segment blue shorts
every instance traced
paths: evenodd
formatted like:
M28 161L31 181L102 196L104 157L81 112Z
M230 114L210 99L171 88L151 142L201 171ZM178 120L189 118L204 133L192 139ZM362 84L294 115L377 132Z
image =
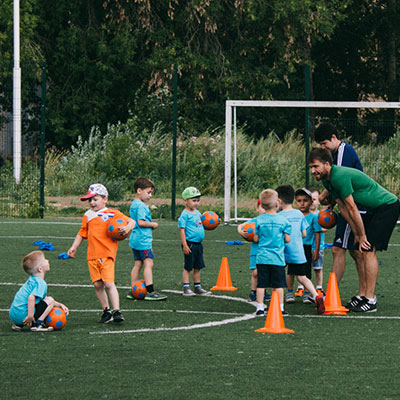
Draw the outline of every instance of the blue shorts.
M202 269L206 267L204 263L203 252L203 248L202 243L199 243L187 241L187 245L188 245L191 251L191 253L187 254L188 255L184 254L184 269L188 271L192 271L194 269L198 270Z
M250 255L250 260L249 269L252 270L256 270L257 266L256 260L257 256L257 255Z
M312 268L315 270L319 270L323 269L323 264L324 250L320 250L319 253L319 259L316 261L312 261Z
M286 280L286 274L285 267L281 266L261 264L257 264L257 271L258 275L257 280L257 288L272 288L274 289L279 288L283 288L287 287Z
M132 249L133 255L134 255L134 259L135 261L139 260L142 261L146 259L146 258L150 258L152 259L154 258L154 254L152 249L146 250L138 250Z

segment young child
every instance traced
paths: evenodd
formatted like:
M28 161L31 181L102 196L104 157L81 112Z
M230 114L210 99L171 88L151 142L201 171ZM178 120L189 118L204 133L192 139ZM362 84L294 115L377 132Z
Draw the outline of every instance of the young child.
M86 195L81 198L81 201L88 201L90 208L84 215L82 220L81 227L71 247L68 251L69 257L75 257L77 250L83 241L88 238L87 258L90 276L95 289L96 295L103 309L103 313L99 322L102 323L108 323L112 321L119 323L124 321L124 318L120 311L119 295L114 281L115 271L115 261L118 248L118 241L114 241L107 236L108 221L115 216L120 217L124 216L120 211L107 208L108 194L108 190L101 184L97 183L90 186ZM126 234L135 227L135 223L131 218L126 226L119 228L120 234ZM113 307L113 312L110 311L109 302L109 298Z
M12 330L17 331L22 331L25 324L29 326L31 331L38 332L48 332L54 329L51 327L47 327L43 322L54 306L60 307L68 316L69 310L65 305L56 301L51 297L47 296L47 285L44 279L46 272L50 270L50 266L49 262L41 251L33 251L25 256L22 261L22 266L26 273L30 276L23 286L17 292L11 305L9 312L9 316L13 323Z
M258 247L258 243L251 242L250 259L250 263L249 268L251 272L251 291L249 295L249 301L256 301L257 277L256 259ZM242 237L246 238L247 232L243 231L243 228L246 223L255 223L257 218L254 218L238 226L238 232ZM258 198L256 209L260 216L266 212L262 206L261 208L261 203ZM271 298L266 289L264 299L265 300L269 301Z
M303 244L303 239L307 234L308 223L302 212L292 208L295 192L291 185L282 185L277 188L278 195L281 202L281 210L280 214L286 218L291 225L291 241L285 245L285 259L288 266L287 277L287 282L288 292L286 298L286 303L294 303L295 299L293 292L294 277L296 277L299 283L303 285L310 294L312 300L316 305L318 314L322 314L325 310L323 297L318 294L311 280L305 275L308 267Z
M266 212L256 218L255 234L252 241L259 244L256 259L256 263L258 276L257 281L257 305L256 316L263 316L265 312L263 304L265 289L271 286L273 291L277 291L280 299L282 315L289 315L284 309L283 297L284 287L286 287L285 270L285 262L284 253L285 243L290 241L291 226L287 220L281 215L277 213L279 209L279 202L277 192L268 188L262 192L260 196L261 206Z
M316 215L310 212L310 208L312 203L312 194L307 188L302 188L295 191L295 196L296 206L303 214L308 222L308 226L306 230L306 235L303 239L303 245L307 263L305 273L306 277L310 280L312 279L311 270L312 261L317 261L319 257L319 252L322 228L318 223ZM303 303L311 303L310 292L304 291L302 298ZM315 238L316 249L312 252L312 246ZM300 283L299 291L305 290Z
M203 247L202 242L205 237L204 227L201 221L201 214L197 209L200 203L200 199L201 193L196 187L188 187L183 191L182 196L185 204L185 208L182 212L178 220L179 233L184 257L184 267L182 275L183 283L183 296L208 295L212 292L204 290L201 286L200 279L201 270L205 267L203 256ZM190 288L190 272L193 271L194 293Z
M147 293L144 299L150 301L166 300L167 296L158 292L154 289L153 280L154 253L152 247L153 236L152 231L158 228L158 223L152 221L151 213L147 204L151 198L155 187L154 183L150 179L143 177L138 177L134 183L135 197L130 207L130 216L136 223L136 224L130 235L129 244L132 249L134 260L134 265L131 272L131 286L139 279L140 273L143 267L143 275L147 291ZM128 299L135 299L130 292L127 296Z
M312 268L314 271L316 284L315 286L318 294L323 296L326 294L323 290L323 269L324 247L325 244L324 239L325 233L327 229L321 227L322 231L321 234L321 238L319 252L319 256L318 260L312 262ZM310 209L312 213L318 216L319 208L320 203L319 200L320 191L316 188L310 189L312 196L312 203ZM314 237L313 245L311 250L314 251L316 247L316 242Z

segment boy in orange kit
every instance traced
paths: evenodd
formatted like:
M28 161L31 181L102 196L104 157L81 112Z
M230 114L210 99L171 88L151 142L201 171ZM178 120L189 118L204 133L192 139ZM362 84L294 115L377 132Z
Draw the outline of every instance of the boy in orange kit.
M107 208L108 194L107 189L101 184L94 184L90 186L87 194L81 198L82 202L88 200L90 208L85 214L82 221L81 227L68 253L69 257L74 257L78 248L84 239L88 239L88 245L87 256L89 271L96 293L98 299L102 307L103 313L99 323L108 323L112 321L119 323L125 321L120 311L119 296L114 280L115 270L115 262L118 246L118 241L113 241L106 233L109 219L115 217L122 217L124 216L120 211ZM124 235L134 228L135 222L130 218L127 225L119 228L119 232ZM111 313L109 306L109 297L114 311Z

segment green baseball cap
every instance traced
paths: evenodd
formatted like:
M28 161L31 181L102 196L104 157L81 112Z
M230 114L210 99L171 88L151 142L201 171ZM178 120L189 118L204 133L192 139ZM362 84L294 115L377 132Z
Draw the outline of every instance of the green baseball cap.
M182 193L182 198L184 199L188 199L198 197L202 196L201 195L200 191L197 188L193 187L187 187Z

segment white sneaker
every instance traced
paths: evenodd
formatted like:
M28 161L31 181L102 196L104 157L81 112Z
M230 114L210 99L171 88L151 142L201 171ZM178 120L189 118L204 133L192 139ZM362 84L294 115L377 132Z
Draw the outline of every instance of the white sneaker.
M195 295L200 295L202 296L211 294L211 292L205 290L200 286L196 287L195 286L194 291Z
M15 324L12 324L12 330L18 332L19 332L23 330L23 326Z
M30 329L31 331L36 332L49 332L54 330L54 328L52 327L48 327L44 324L41 324L37 326L32 326Z

